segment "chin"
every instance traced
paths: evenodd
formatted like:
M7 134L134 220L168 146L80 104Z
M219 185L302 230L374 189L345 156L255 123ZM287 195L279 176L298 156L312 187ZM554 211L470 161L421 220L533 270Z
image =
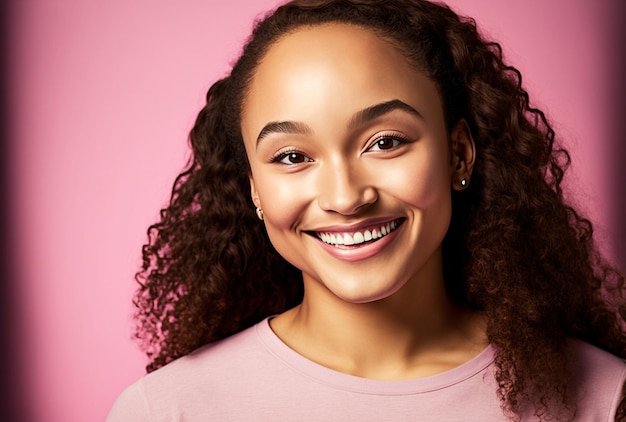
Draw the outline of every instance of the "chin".
M379 280L368 282L361 279L347 280L345 279L337 283L322 283L329 292L341 300L347 303L358 304L364 304L379 301L387 298L393 295L401 289L402 285L380 285L381 281Z

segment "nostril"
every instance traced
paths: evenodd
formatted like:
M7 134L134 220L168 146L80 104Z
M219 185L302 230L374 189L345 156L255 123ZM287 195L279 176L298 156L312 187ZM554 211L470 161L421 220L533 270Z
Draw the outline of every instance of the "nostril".
M320 208L325 211L336 212L343 215L354 215L363 208L370 206L378 200L378 195L376 190L370 186L364 187L352 186L348 189L337 189L336 186L334 190L325 192L320 194L317 201Z

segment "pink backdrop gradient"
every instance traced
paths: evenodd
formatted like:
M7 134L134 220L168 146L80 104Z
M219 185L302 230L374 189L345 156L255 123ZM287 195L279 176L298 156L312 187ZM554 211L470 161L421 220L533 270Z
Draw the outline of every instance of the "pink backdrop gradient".
M167 201L171 184L188 157L186 139L209 85L228 70L257 15L276 4L276 0L187 0L180 2L125 0L90 2L79 0L26 0L12 3L9 15L11 49L9 53L11 141L9 154L13 246L17 259L15 293L20 335L15 341L23 357L16 363L31 414L23 420L71 422L103 420L116 396L124 387L142 375L146 361L130 338L134 271L138 268L146 227L157 219L159 209ZM571 186L584 209L598 222L599 239L610 254L612 207L610 175L611 136L608 37L613 1L531 0L449 0L451 7L476 18L485 33L502 42L509 61L520 69L535 105L549 105L548 113L562 139L571 147L574 162Z

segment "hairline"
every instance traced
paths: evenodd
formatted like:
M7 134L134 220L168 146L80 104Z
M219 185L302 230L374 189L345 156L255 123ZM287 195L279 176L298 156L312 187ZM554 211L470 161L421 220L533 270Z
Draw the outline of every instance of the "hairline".
M391 46L417 71L422 73L430 80L434 83L441 102L444 109L444 115L446 127L450 131L450 125L454 122L448 122L445 110L446 105L442 90L437 81L432 78L423 62L416 60L412 55L407 52L403 42L396 37L394 37L392 32L384 30L375 25L370 25L337 18L326 21L296 24L278 36L262 50L257 62L244 82L240 95L238 107L238 120L239 130L241 134L241 123L244 117L244 112L246 100L250 96L252 82L258 69L266 58L270 49L286 37L296 33L304 29L314 29L318 27L340 25L349 26L370 31L377 37Z

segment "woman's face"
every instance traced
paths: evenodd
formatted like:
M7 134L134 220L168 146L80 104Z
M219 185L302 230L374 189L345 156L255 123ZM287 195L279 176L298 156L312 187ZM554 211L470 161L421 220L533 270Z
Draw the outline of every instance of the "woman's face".
M270 48L255 73L244 104L241 127L250 166L253 202L264 210L264 222L272 244L283 257L303 272L305 283L317 283L345 301L361 303L382 299L398 291L409 281L432 276L433 268L440 272L440 246L448 227L451 214L451 188L455 170L440 99L435 84L409 64L397 48L363 28L339 24L328 24L298 30L282 38Z

